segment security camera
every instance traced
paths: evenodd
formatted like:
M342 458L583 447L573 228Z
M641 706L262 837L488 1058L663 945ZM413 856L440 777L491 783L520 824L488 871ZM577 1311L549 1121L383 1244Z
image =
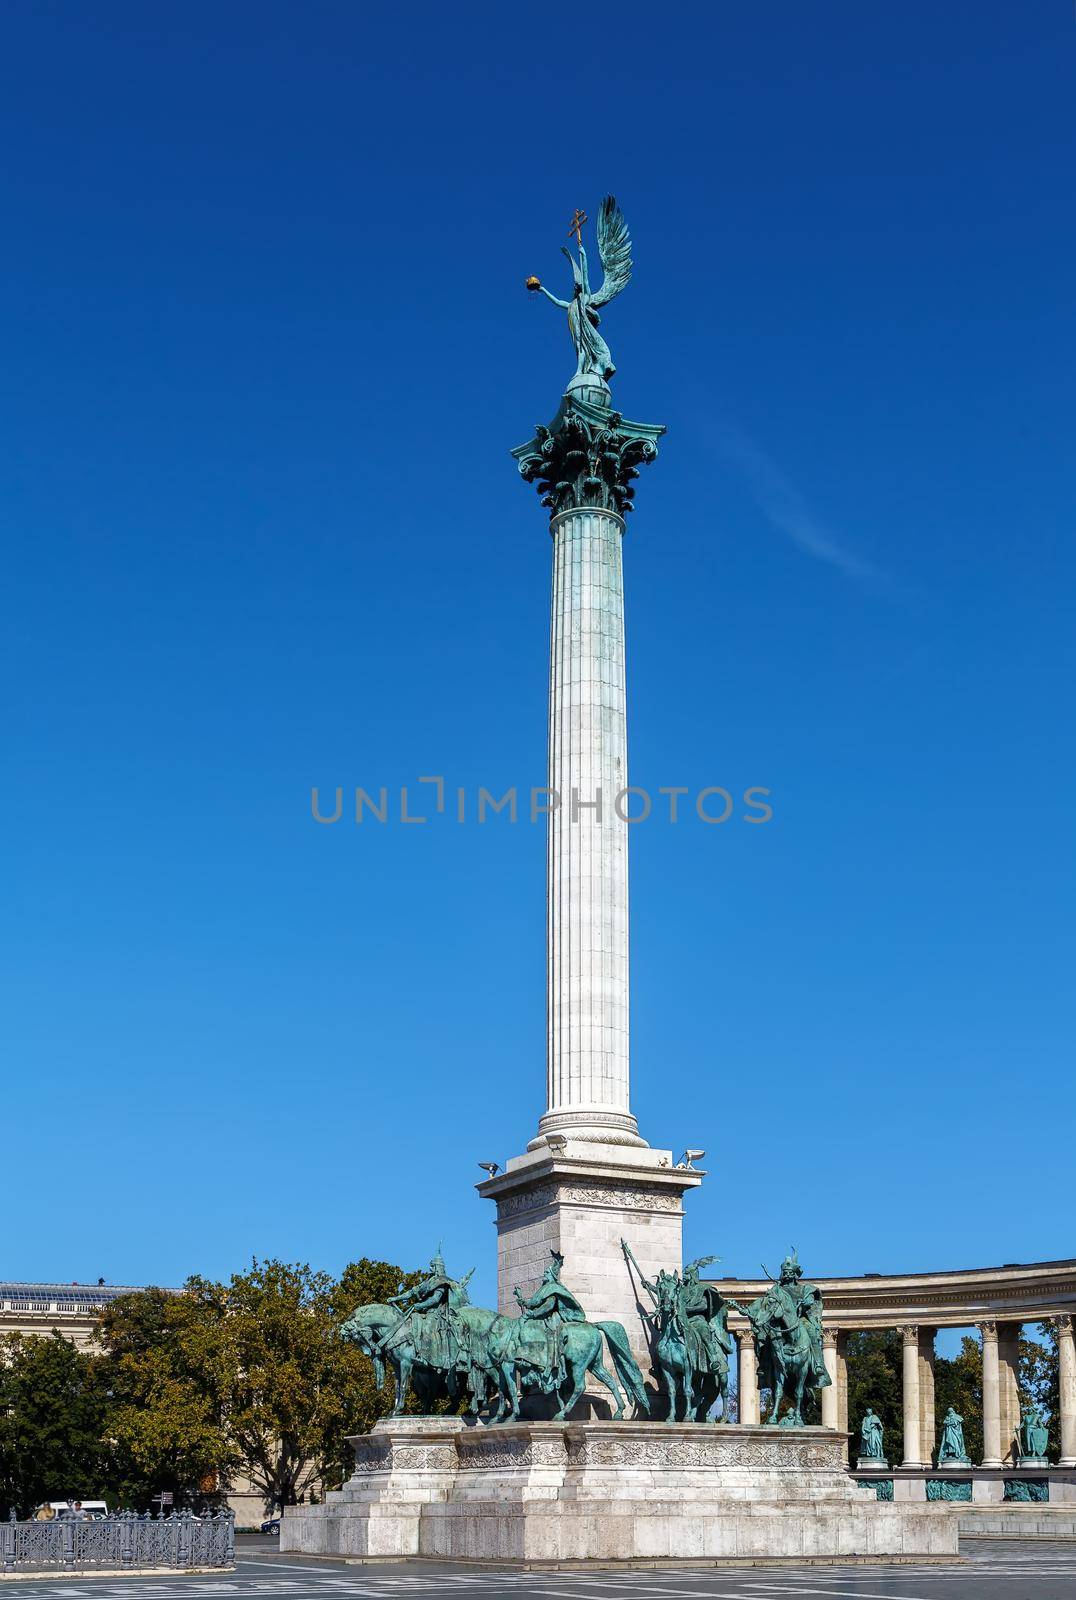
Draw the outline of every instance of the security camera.
M493 1177L499 1172L500 1168L498 1162L478 1162L479 1167L487 1173L489 1177Z

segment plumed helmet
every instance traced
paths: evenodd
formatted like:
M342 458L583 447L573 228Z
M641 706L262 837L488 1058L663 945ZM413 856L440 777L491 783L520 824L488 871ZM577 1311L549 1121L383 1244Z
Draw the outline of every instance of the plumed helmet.
M792 1276L798 1278L802 1277L802 1268L798 1260L798 1255L794 1245L781 1265L781 1276Z

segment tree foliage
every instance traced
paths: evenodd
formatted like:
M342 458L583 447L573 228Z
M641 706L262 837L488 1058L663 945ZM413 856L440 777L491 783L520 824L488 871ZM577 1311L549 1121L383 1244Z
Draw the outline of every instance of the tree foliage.
M883 1431L883 1447L888 1461L897 1463L903 1459L902 1352L902 1337L898 1329L849 1332L847 1336L846 1352L848 1393L848 1424L851 1435L851 1457L854 1462L858 1451L860 1427L867 1408L872 1407L881 1420Z
M966 1334L962 1339L960 1350L954 1358L936 1356L934 1377L935 1397L936 1440L940 1437L941 1422L950 1406L962 1417L965 1443L968 1456L974 1462L982 1461L983 1452L982 1401L982 1352L978 1339Z
M6 1518L11 1510L25 1517L46 1500L102 1497L105 1485L103 1449L107 1400L99 1362L57 1333L47 1336L9 1335L0 1342L0 1517Z
M1050 1459L1059 1460L1061 1453L1059 1398L1059 1358L1057 1326L1054 1322L1038 1324L1041 1339L1036 1340L1021 1334L1020 1345L1020 1384L1022 1396L1038 1405L1048 1422L1048 1454Z
M195 1283L193 1290L220 1303L225 1385L224 1428L242 1469L269 1502L282 1507L297 1503L300 1494L308 1493L347 1428L352 1407L349 1403L364 1359L353 1345L341 1338L335 1311L337 1285L330 1276L301 1265L255 1261L247 1273L233 1275L227 1287Z
M99 1335L110 1394L111 1473L125 1503L143 1505L162 1489L172 1490L178 1503L199 1499L212 1484L224 1492L244 1477L274 1506L294 1504L318 1483L337 1486L350 1467L346 1436L365 1431L392 1407L391 1385L376 1388L371 1361L339 1333L343 1320L362 1302L385 1299L416 1278L389 1264L364 1259L347 1267L339 1279L301 1264L259 1260L224 1284L193 1276L178 1297L153 1288L116 1299L103 1314Z
M853 1333L848 1336L849 1425L856 1436L866 1405L872 1405L883 1421L886 1453L891 1462L903 1460L901 1336L895 1329L882 1333ZM951 1405L963 1419L965 1443L971 1461L983 1459L982 1391L982 1352L978 1339L966 1334L955 1357L936 1356L934 1376L935 1414L935 1447L945 1413ZM1021 1335L1019 1381L1021 1399L1036 1402L1048 1419L1051 1458L1060 1456L1057 1335L1052 1323L1040 1326L1041 1341Z
M110 1396L108 1423L111 1452L109 1475L121 1504L144 1509L161 1490L172 1492L178 1505L196 1499L203 1484L227 1483L239 1462L222 1426L226 1375L221 1364L221 1307L196 1291L175 1295L153 1287L114 1299L102 1312L97 1332Z

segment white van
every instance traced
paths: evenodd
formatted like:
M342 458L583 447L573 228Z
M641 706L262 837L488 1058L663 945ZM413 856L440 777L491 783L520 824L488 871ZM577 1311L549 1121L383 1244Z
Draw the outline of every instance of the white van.
M85 1500L81 1502L81 1511L89 1520L96 1520L108 1515L107 1503L102 1500ZM49 1502L60 1518L70 1515L73 1509L74 1502L65 1501L59 1502Z

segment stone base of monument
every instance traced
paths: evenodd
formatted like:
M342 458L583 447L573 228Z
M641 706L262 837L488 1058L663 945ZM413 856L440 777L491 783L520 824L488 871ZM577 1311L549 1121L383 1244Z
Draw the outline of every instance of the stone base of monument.
M941 1472L952 1471L965 1471L973 1465L969 1458L957 1458L953 1457L938 1461L936 1470Z
M372 1561L419 1559L533 1565L789 1561L951 1559L957 1555L957 1525L944 1505L879 1503L856 1486L844 1469L844 1436L827 1429L637 1422L531 1422L484 1428L467 1427L459 1418L405 1418L380 1421L371 1434L353 1439L356 1473L322 1505L286 1509L281 1522L280 1551Z
M859 1457L857 1461L857 1470L862 1471L885 1472L889 1470L889 1463L885 1458Z
M1031 1456L1019 1456L1017 1465L1021 1468L1035 1468L1037 1469L1049 1467L1050 1463L1046 1458Z

